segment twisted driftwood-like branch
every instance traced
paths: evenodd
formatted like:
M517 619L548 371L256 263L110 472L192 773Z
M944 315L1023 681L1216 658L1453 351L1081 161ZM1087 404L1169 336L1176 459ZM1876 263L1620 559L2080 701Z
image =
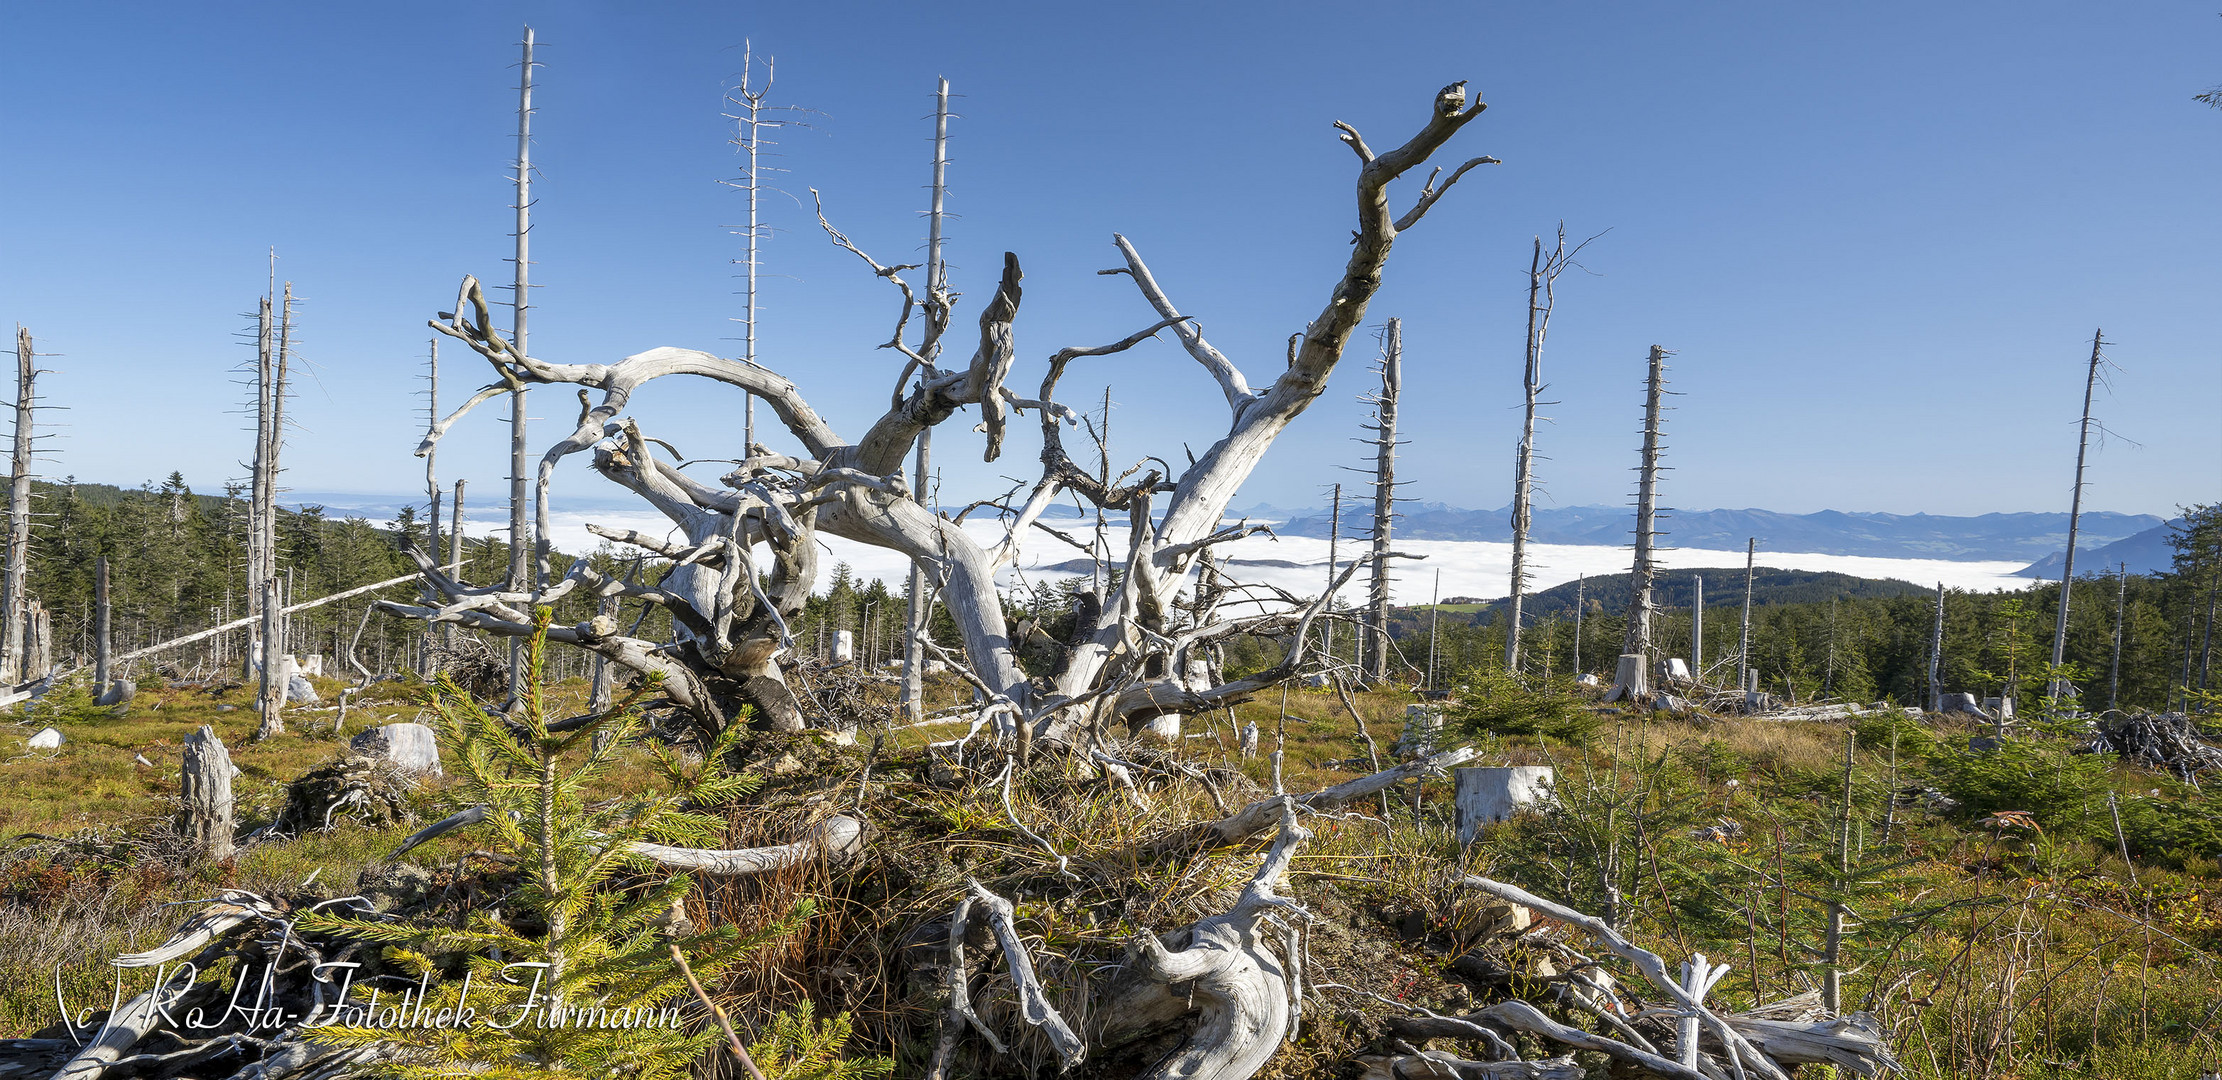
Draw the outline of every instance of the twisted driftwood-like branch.
M1556 903L1542 899L1515 886L1476 876L1467 876L1462 883L1499 898L1541 912L1584 931L1635 967L1643 976L1670 999L1678 1009L1695 1014L1704 1030L1727 1048L1731 1064L1738 1073L1748 1070L1768 1080L1789 1080L1787 1072L1755 1047L1753 1043L1692 995L1676 978L1672 976L1660 956L1638 947L1601 920ZM1686 1072L1665 1074L1697 1077L1696 1071L1673 1062L1675 1068ZM1647 1064L1643 1067L1659 1071L1658 1067Z
M1292 1031L1296 957L1278 958L1268 946L1264 931L1279 911L1307 918L1300 907L1275 893L1275 885L1310 834L1297 821L1297 800L1283 796L1279 801L1280 831L1253 878L1229 911L1202 919L1172 937L1177 948L1147 931L1136 936L1129 948L1129 962L1138 978L1156 986L1188 985L1187 999L1201 1016L1186 1042L1145 1074L1145 1080L1249 1080Z
M1080 746L1107 711L1093 703L1110 687L1148 683L1160 667L1178 674L1125 699L1136 711L1211 708L1241 700L1267 684L1258 677L1213 686L1208 663L1192 663L1187 650L1211 651L1212 636L1183 634L1206 623L1207 603L1188 614L1178 600L1213 547L1242 534L1223 527L1227 504L1285 427L1317 400L1377 290L1392 244L1485 157L1430 175L1401 217L1388 210L1388 189L1484 111L1458 82L1437 93L1423 126L1400 147L1377 154L1346 124L1337 127L1359 158L1352 253L1319 313L1292 345L1277 377L1261 388L1204 337L1199 319L1179 309L1130 239L1113 237L1127 275L1156 316L1154 325L1108 346L1058 351L1038 398L1021 398L1004 386L1015 364L1015 325L1023 293L1018 259L1006 252L999 283L980 313L978 343L966 365L938 368L938 339L948 322L948 293L919 297L899 275L909 267L881 265L827 222L827 234L901 291L902 315L888 344L906 357L890 407L854 442L839 436L789 381L754 363L668 346L597 364L555 364L531 356L497 330L478 280L467 277L433 328L466 343L490 364L496 380L428 431L419 449L426 452L476 405L536 384L570 383L584 391L576 424L541 456L534 499L544 526L553 471L566 456L591 452L595 471L656 507L685 535L682 543L623 533L617 539L674 561L656 585L618 588L579 572L544 590L478 588L425 567L425 602L379 606L390 614L516 637L532 633L531 607L583 590L656 604L671 612L676 641L648 642L590 622L549 634L643 675L662 674L667 695L707 730L721 729L744 703L771 727L798 731L813 720L781 674L791 624L814 586L819 532L898 552L924 573L961 632L963 662L992 697L1009 702L1025 738ZM1058 429L1076 416L1054 398L1058 375L1075 358L1119 353L1170 328L1231 406L1228 430L1178 470L1153 456L1121 477L1091 476L1065 457ZM1098 597L1045 694L1021 670L994 578L1050 503L1066 490L1127 514L1131 541L1117 595ZM999 457L1010 412L1038 409L1044 425L1043 473L992 550L912 498L899 477L921 435L967 406L979 407L987 461ZM658 459L629 410L641 386L674 376L706 380L765 401L800 451L744 446L740 466L713 487ZM926 311L928 344L913 349L902 340L912 312ZM749 565L760 545L775 554L768 569Z

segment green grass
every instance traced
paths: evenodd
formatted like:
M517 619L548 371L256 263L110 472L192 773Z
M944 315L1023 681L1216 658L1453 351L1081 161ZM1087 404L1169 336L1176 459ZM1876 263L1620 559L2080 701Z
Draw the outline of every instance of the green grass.
M2000 755L1967 756L1965 729L1872 719L1862 722L1853 780L1856 863L1890 868L1852 887L1864 926L1853 933L1846 1001L1880 1015L1915 1077L2191 1077L2222 1059L2213 987L2222 983L2222 867L2208 850L2201 798L2149 773L2031 743ZM1286 890L1325 917L1311 943L1321 976L1445 1009L1467 992L1444 975L1446 949L1479 903L1455 881L1476 869L1595 913L1602 900L1600 846L1617 842L1624 919L1636 938L1673 961L1697 950L1736 966L1719 995L1732 1008L1791 995L1818 980L1819 896L1840 834L1844 727L1658 716L1606 709L1559 737L1490 731L1464 737L1488 764L1554 764L1568 813L1517 820L1464 852L1448 836L1449 784L1428 785L1424 824L1413 824L1407 788L1388 822L1320 818ZM962 725L893 731L864 794L877 832L870 868L703 888L698 913L739 924L807 897L820 913L722 988L742 1016L766 1017L804 1001L854 1014L859 1048L903 1054L923 1015L873 962L911 928L948 910L970 875L1019 900L1023 925L1045 945L1039 965L1073 1005L1086 964L1113 962L1136 930L1170 930L1219 904L1257 857L1251 848L1168 857L1149 848L1178 823L1215 814L1197 784L1152 785L1149 810L1051 758L1013 781L1015 806L1085 883L1061 878L1049 854L1012 828L993 784L932 784L904 755ZM234 753L244 825L274 814L286 781L339 752L327 712L292 711L287 735L258 745L245 687L213 698L195 691L147 691L123 717L62 717L63 749L0 760L0 832L83 836L76 848L0 856L0 1037L51 1024L55 965L72 1000L106 1000L106 958L165 936L180 916L162 904L202 897L225 885L285 893L310 875L343 892L404 830L348 827L252 848L230 863L184 870L129 855L171 812L179 739L202 723L214 724ZM1291 690L1211 716L1188 718L1187 758L1240 772L1254 786L1234 802L1272 790L1271 751L1282 748L1285 786L1304 792L1369 770L1367 746L1342 702L1330 691ZM730 815L729 844L783 842L812 803L854 800L870 738L861 747L796 747L804 762ZM1379 1005L1335 996L1265 1076L1338 1076ZM1355 703L1384 762L1403 728L1407 693L1362 693ZM416 716L396 685L350 713L350 729ZM1892 790L1938 788L1963 803L1957 810L1888 803ZM470 839L452 836L420 854L424 865L454 867ZM2134 867L2120 858L2104 792L2119 796ZM1690 830L1727 819L1743 829L1730 843L1697 839ZM1241 723L1258 724L1262 754L1244 761L1235 750ZM2042 833L1984 819L1999 810L2029 810ZM1417 917L1425 940L1401 940L1394 921ZM937 704L962 691L951 683L929 693ZM767 742L761 761L794 744Z

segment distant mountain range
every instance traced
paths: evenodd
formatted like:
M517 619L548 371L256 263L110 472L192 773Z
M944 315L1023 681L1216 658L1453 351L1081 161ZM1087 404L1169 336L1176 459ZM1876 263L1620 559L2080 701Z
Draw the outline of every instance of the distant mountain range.
M1997 513L1968 517L1827 511L1798 515L1755 509L1660 511L1661 544L1675 548L1737 551L1755 537L1761 552L1799 552L1852 556L1983 561L2031 561L2033 570L2066 547L2068 513ZM1544 507L1533 512L1530 540L1541 544L1626 545L1632 542L1633 510L1628 507ZM1509 509L1471 511L1436 503L1414 503L1401 508L1394 535L1408 539L1510 542ZM2088 557L2096 567L2105 545L2147 534L2164 536L2164 520L2151 514L2083 513L2078 538L2080 567ZM1326 538L1330 531L1330 515L1318 509L1294 511L1262 505L1242 512L1258 518L1281 518L1274 530L1281 535ZM1368 521L1365 510L1347 507L1342 522L1345 537L1359 535Z
M2114 573L2124 567L2132 574L2149 574L2174 570L2174 549L2170 542L2171 531L2184 523L2178 518L2119 540L2093 547L2079 534L2077 558L2078 576ZM2064 566L2064 551L2056 551L2016 572L2020 576L2057 580Z

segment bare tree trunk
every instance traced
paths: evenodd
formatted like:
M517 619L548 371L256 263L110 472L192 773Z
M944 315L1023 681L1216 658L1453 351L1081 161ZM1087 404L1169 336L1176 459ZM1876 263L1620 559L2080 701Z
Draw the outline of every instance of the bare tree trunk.
M1703 639L1704 609L1704 580L1702 575L1694 575L1694 593L1692 609L1691 666L1693 679L1702 683L1705 675Z
M1363 662L1364 677L1371 683L1387 681L1389 645L1388 616L1391 594L1389 563L1395 500L1395 450L1397 443L1397 412L1401 386L1401 319L1389 318L1381 370L1382 388L1373 399L1377 411L1373 428L1377 450L1372 541L1373 562Z
M597 653L592 663L592 677L588 710L595 714L609 709L612 698L612 681L610 675L608 659ZM603 597L598 606L597 613L599 617L611 620L612 627L619 609L616 597Z
M2119 707L2120 668L2124 633L2124 620L2126 604L2126 562L2118 565L2118 583L2117 602L2112 639L2112 654L2109 676L2109 697L2108 708L2112 710Z
M254 585L260 595L261 659L258 704L261 714L255 738L256 742L284 733L282 714L291 673L284 668L286 628L277 565L276 490L283 436L284 410L290 355L290 319L292 300L290 283L286 284L273 360L264 370L271 383L259 397L268 404L256 463L262 504L258 519L261 532L262 576Z
M1637 509L1637 521L1634 560L1631 582L1633 590L1622 654L1650 656L1652 649L1653 586L1656 569L1654 554L1657 483L1666 350L1654 344L1649 353L1645 421Z
M1581 661L1582 627L1584 613L1586 606L1586 575L1578 574L1574 624L1574 639L1572 659L1572 666L1577 678L1583 673Z
M1340 482L1333 484L1327 574L1326 600L1322 610L1332 613L1333 609L1333 597L1339 573L1339 554L1341 491ZM1334 663L1333 642L1333 619L1322 620L1322 657L1330 664Z
M931 631L932 606L928 579L921 564L913 561L909 576L909 591L899 703L907 721L915 722L923 718L924 639ZM927 266L929 297L946 295L946 266L942 254L949 109L949 84L943 77L937 87ZM921 506L929 506L928 480L930 467L931 428L920 431L917 442L913 496Z
M464 503L466 481L459 478L454 485L451 500L451 525L448 563L458 567L457 573L461 575L460 567L465 558ZM444 643L451 639L443 638Z
M1945 608L1945 589L1941 580L1937 586L1935 601L1934 621L1928 667L1928 687L1929 697L1928 708L1933 712L1941 711L1943 690L1941 679L1941 650L1943 641Z
M32 339L27 329L18 325L16 338L18 371L8 524L4 583L0 583L0 607L4 607L4 617L0 617L0 686L11 687L30 678L31 670L26 663L26 628L31 481L30 470L33 445L36 374Z
M2199 672L2199 686L2202 691L2208 689L2211 667L2214 625L2217 607L2217 583L2222 580L2222 564L2210 570L2210 580L2207 595L2207 607L2201 640Z
M181 770L181 810L180 831L201 859L218 862L232 855L235 823L232 784L233 765L226 747L211 726L205 725L184 737Z
M1747 564L1746 587L1742 612L1738 672L1738 690L1750 689L1751 656L1751 623L1754 593L1756 538L1747 538Z
M112 648L111 636L112 616L109 582L108 559L104 556L96 557L95 572L95 667L94 692L96 701L106 703L110 695Z
M1436 687L1437 633L1438 632L1441 600L1440 595L1440 580L1441 570L1436 569L1430 607L1429 644L1425 688L1433 691Z
M1558 228L1556 247L1546 258L1538 235L1535 239L1530 273L1524 380L1524 409L1522 434L1516 453L1516 471L1512 518L1513 544L1510 592L1510 610L1505 657L1507 672L1519 671L1524 595L1528 582L1526 548L1531 522L1534 446L1538 396L1542 389L1541 358L1549 321L1555 305L1555 280L1587 241L1570 253L1566 247L1563 221Z
M531 185L530 126L532 103L535 35L528 25L522 38L515 171L512 344L518 354L529 356L528 337ZM527 392L522 382L511 386L511 439L509 588L537 596L541 577L534 559L534 533L527 509L531 499L527 437L528 421ZM513 696L519 694L524 673L523 638L510 641L510 689Z
M2069 615L2071 591L2089 434L2092 422L2091 409L2101 363L2103 342L2102 331L2095 331L2088 369L2085 400L2081 420L2075 479L2071 499L2071 514L2056 614L2056 626L2051 655L2053 670L2047 689L2048 701L2056 701L2061 696L2065 680L2058 670L2064 662L2064 649Z
M427 552L437 558L441 550L441 510L443 491L436 478L436 441L428 439L424 447L425 477L429 511L427 533ZM428 435L436 428L440 418L438 408L438 346L436 337L429 342L427 403ZM431 636L443 646L452 642L453 627L451 623L441 623ZM429 655L420 674L429 675L431 667ZM451 527L460 523L458 518Z
M1850 909L1839 900L1831 900L1828 904L1824 946L1822 1004L1832 1014L1841 1014L1842 962L1842 946ZM1853 788L1857 740L1856 732L1847 732L1842 811L1839 823L1839 873L1849 879L1852 864Z

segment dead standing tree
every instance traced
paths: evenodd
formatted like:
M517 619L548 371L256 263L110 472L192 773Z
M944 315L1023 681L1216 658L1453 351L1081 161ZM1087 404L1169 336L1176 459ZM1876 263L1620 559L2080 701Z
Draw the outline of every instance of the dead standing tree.
M2092 424L2092 406L2095 390L2101 379L2102 365L2106 362L2102 351L2105 344L2101 330L2094 333L2089 361L2085 396L2079 431L2079 440L2067 541L2063 557L2063 567L2056 611L2056 627L2051 652L2051 672L2046 691L2048 701L2055 702L2064 692L2065 677L2061 673L2065 650L2077 537L2088 447Z
M27 663L26 635L30 605L27 592L31 511L31 463L34 443L35 378L33 340L27 329L19 325L16 333L17 393L13 407L14 421L5 563L4 595L0 595L0 608L4 608L4 621L0 621L0 691L27 680L32 674Z
M1645 418L1637 508L1637 525L1631 582L1632 592L1624 639L1618 663L1615 683L1607 701L1625 696L1632 701L1648 692L1647 676L1652 646L1653 587L1657 566L1654 552L1658 466L1661 449L1661 418L1666 350L1654 344L1649 353Z
M1006 253L1000 281L978 317L978 344L967 364L946 369L903 341L903 330L922 304L898 266L880 265L828 223L828 234L901 294L896 331L886 344L906 358L891 407L854 441L841 437L789 381L766 369L687 349L660 347L610 363L557 364L535 358L494 329L477 279L465 278L455 310L432 325L479 352L499 378L442 421L427 446L477 404L533 384L569 383L601 396L541 459L538 496L543 507L553 466L568 455L592 452L594 470L663 512L684 538L675 543L609 532L674 564L657 584L622 583L580 561L541 595L516 587L475 587L443 573L419 551L428 596L423 604L382 604L390 612L521 638L532 631L526 606L576 591L661 605L676 622L675 642L644 641L600 620L552 629L551 639L587 649L635 672L664 676L663 693L707 729L721 728L744 702L774 728L801 730L807 719L782 670L792 623L814 583L819 532L902 553L922 568L948 609L963 641L956 665L982 693L982 719L1023 740L1071 742L1098 723L1214 708L1245 699L1291 674L1302 648L1271 670L1211 686L1190 685L1191 653L1286 615L1211 618L1182 626L1176 601L1207 548L1254 531L1221 523L1229 501L1281 432L1320 395L1377 290L1392 246L1485 156L1431 174L1402 215L1390 209L1388 189L1485 110L1458 82L1437 94L1427 121L1405 144L1378 154L1350 125L1336 125L1358 160L1355 237L1347 265L1279 374L1261 390L1180 313L1126 237L1114 236L1127 275L1159 318L1118 343L1057 351L1032 399L1005 386L1016 358L1013 330L1022 297L1019 259ZM1121 352L1167 328L1213 379L1229 407L1229 428L1174 475L1160 462L1132 480L1103 481L1073 462L1060 429L1078 418L1054 393L1073 361ZM1059 669L1039 688L1021 670L994 580L1057 497L1067 492L1127 518L1129 543L1122 576L1095 616L1080 626ZM920 435L968 405L979 408L987 461L1000 457L1012 414L1036 411L1042 429L1041 474L1023 501L1002 503L1002 537L985 545L913 500L902 470ZM691 376L753 394L772 409L796 448L752 452L714 488L658 459L639 419L623 415L636 389L669 376ZM772 564L758 568L751 551L768 544Z
M519 99L517 114L517 152L514 162L512 328L510 343L522 355L528 347L531 184L531 132L535 34L527 25L521 44ZM527 385L515 381L508 388L511 394L511 449L508 588L537 595L545 573L545 552L535 552L536 525L545 533L548 510L544 500L537 506L537 520L527 519L530 502ZM513 639L510 652L510 690L517 695L523 675L523 644ZM422 446L428 454L436 440L429 435Z
M1559 224L1555 249L1546 257L1539 236L1535 238L1529 278L1527 331L1525 347L1523 428L1516 452L1515 483L1512 514L1512 560L1506 646L1506 671L1516 673L1520 670L1523 601L1529 575L1526 557L1527 540L1532 522L1534 444L1540 394L1544 388L1541 363L1544 344L1555 303L1555 281L1595 236L1567 250L1564 223Z
M925 637L930 634L934 603L924 568L914 563L909 573L903 661L898 701L907 721L918 722L924 718ZM949 84L946 78L939 80L936 97L934 149L926 272L930 309L946 310L950 301L943 250L949 108ZM911 494L923 506L930 506L929 495L931 428L919 433ZM928 337L938 344L939 333L931 330ZM1108 430L1108 410L1103 423Z
M1372 440L1365 440L1376 447L1373 520L1370 539L1372 563L1367 617L1364 625L1361 664L1366 681L1377 684L1387 681L1391 648L1388 626L1392 582L1389 567L1395 504L1395 457L1399 400L1401 392L1401 320L1393 317L1387 321L1381 365L1381 389L1366 400L1375 406Z
M271 297L262 298L258 321L257 444L252 466L254 505L251 518L253 571L248 592L259 613L259 646L250 652L259 660L257 707L261 715L255 738L258 742L284 732L282 712L292 673L284 667L285 612L280 587L277 552L276 495L290 359L292 293L290 281L285 285L275 342L272 338Z

